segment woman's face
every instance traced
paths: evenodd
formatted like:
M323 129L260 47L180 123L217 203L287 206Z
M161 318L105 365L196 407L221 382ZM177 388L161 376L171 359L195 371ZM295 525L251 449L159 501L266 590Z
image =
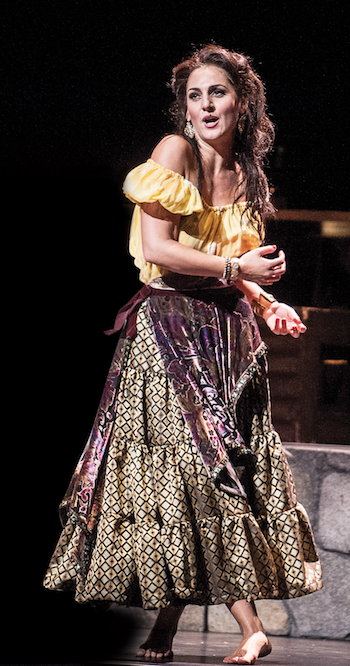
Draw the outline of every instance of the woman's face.
M195 130L197 140L203 140L208 143L224 139L232 141L235 132L239 115L241 111L241 106L234 88L228 79L224 70L214 65L210 65L193 70L187 81L186 99L187 105L186 120L191 121Z

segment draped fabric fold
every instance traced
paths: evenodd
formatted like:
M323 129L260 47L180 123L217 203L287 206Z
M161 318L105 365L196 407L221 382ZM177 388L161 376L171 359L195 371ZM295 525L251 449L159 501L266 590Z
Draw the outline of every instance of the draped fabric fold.
M136 322L138 309L143 301L149 296L152 290L149 285L145 285L118 311L113 328L105 331L105 335L111 335L121 330L127 322L126 337L130 339L134 338L136 334Z
M82 454L60 506L60 516L62 524L66 524L68 517L71 513L79 517L79 521L83 524L85 529L91 534L94 530L100 515L103 490L103 476L104 468L103 464L113 430L117 414L118 396L118 390L122 369L127 359L130 342L126 337L120 337L109 371L100 403L89 439Z
M164 366L181 409L209 475L214 478L228 462L228 451L232 449L247 451L235 421L234 407L239 395L237 385L240 379L242 387L259 368L257 359L265 353L266 347L262 344L257 326L248 302L238 296L237 288L233 287L214 292L201 292L196 298L190 293L181 293L174 291L161 291L152 293L149 310L157 343Z

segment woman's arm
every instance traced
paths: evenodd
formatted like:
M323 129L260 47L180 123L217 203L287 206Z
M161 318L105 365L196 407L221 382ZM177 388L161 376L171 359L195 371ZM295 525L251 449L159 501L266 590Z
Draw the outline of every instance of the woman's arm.
M141 220L143 253L146 261L162 267L170 271L182 274L222 278L224 271L226 258L215 255L210 255L178 243L178 227L180 220L180 215L175 215L166 210L158 203L141 204ZM247 252L244 256L244 264L240 270L240 279L249 280L265 285L270 285L279 280L285 271L284 253L280 252L278 259L268 259L264 256L275 251L275 246L266 246Z
M241 290L245 294L248 299L251 305L253 300L258 301L261 291L261 287L257 283L239 278L236 282L237 288Z
M225 258L214 255L209 255L181 244L177 240L180 215L175 215L168 212L158 203L142 204L141 211L142 242L144 257L146 261L162 267L170 271L182 274L209 277L222 277L225 265Z
M293 308L283 303L274 300L270 305L266 304L266 308L262 315L269 328L277 335L285 335L289 334L296 338L307 330L300 318ZM261 294L266 294L259 285L254 282L243 280L237 280L237 286L247 297L251 304L255 301L259 304Z
M177 241L181 216L173 214L157 202L149 204L141 204L141 222L143 254L146 261L152 263L172 272L183 274L210 277L222 277L225 265L225 259L214 255L208 255L180 244ZM176 135L172 135L164 138L156 147L152 154L152 159L159 164L185 177L189 175L190 171L195 167L192 148L184 138Z
M180 244L177 240L180 217L167 211L158 203L143 204L141 212L142 238L143 249L145 260L162 267L172 272L188 275L196 275L206 277L222 277L225 266L225 258L214 255L209 255ZM251 303L254 299L258 302L262 290L259 284L270 285L275 281L279 280L285 269L284 259L278 269L273 271L273 279L271 263L276 266L276 260L271 260L264 258L263 254L276 251L273 245L246 253L246 272L241 271L237 285L247 296ZM264 318L267 324L276 335L290 335L297 337L306 330L296 312L288 306L275 301L264 313Z
M177 240L180 220L180 215L172 214L157 202L141 204L141 220L143 253L146 261L162 267L172 272L207 277L222 277L225 267L225 258L215 255L206 254L192 248L179 244ZM275 246L266 246L248 252L239 259L240 265L240 278L253 281L260 284L269 285L279 280L285 271L285 262L284 253L280 252L278 258L268 259L267 255L275 252ZM193 157L192 150L187 141L178 136L170 136L162 140L153 152L152 157L157 163L182 175L186 176L193 171Z

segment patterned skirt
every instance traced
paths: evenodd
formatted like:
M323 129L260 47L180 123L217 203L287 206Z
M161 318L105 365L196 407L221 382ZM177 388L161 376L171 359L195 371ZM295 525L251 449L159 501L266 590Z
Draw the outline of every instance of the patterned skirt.
M119 342L120 373L113 422L95 490L94 520L89 523L72 509L65 512L64 528L50 563L44 583L48 589L74 588L77 602L114 602L118 604L153 609L173 604L218 604L242 599L293 598L313 592L322 586L320 566L307 514L297 500L292 475L278 436L272 427L265 354L257 355L257 372L239 371L233 382L242 386L230 414L245 446L232 448L228 455L239 480L238 486L222 483L222 476L209 473L187 416L184 397L166 365L169 358L156 335L149 297L138 310L136 336L129 345Z

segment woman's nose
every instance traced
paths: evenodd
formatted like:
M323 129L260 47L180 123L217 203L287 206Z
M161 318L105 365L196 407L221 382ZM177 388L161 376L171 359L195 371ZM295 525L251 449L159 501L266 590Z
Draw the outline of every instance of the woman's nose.
M203 109L206 110L211 110L214 108L214 104L212 98L208 95L204 95L203 98Z

